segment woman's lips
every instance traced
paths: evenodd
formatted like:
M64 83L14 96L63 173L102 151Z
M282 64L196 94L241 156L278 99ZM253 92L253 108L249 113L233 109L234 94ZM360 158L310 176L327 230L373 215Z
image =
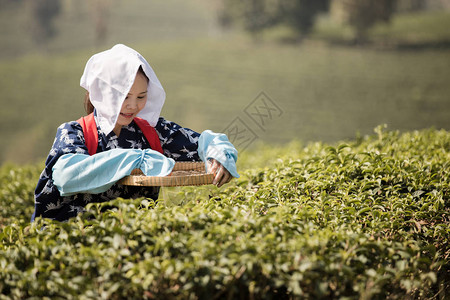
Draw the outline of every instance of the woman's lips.
M131 118L135 115L132 113L127 113L129 114L124 113L120 113L120 115L126 118Z

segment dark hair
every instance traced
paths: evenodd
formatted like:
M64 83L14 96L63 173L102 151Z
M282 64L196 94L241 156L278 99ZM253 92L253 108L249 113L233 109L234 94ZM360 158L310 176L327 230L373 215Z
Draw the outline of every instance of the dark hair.
M92 113L94 111L94 107L90 101L89 92L86 92L84 99L84 108L86 112L88 115ZM140 66L137 73L141 73L143 75L149 80L147 76L143 70L142 66Z
M90 92L86 92L84 99L84 108L88 116L90 114L94 111L94 106L92 104L90 100L89 93Z

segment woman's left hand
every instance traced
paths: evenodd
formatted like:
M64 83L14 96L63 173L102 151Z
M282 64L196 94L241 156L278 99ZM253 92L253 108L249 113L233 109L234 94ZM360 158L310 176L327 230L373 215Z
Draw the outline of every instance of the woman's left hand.
M218 186L219 187L229 182L233 177L225 167L215 159L209 159L208 162L208 168L207 172L209 173L213 173L215 176L213 182L213 184Z

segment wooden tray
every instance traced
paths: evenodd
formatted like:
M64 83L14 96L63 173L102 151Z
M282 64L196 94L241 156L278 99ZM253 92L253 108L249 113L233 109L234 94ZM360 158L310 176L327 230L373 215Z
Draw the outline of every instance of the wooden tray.
M214 178L214 174L207 174L205 171L205 166L203 162L176 162L174 167L172 173L167 176L162 177L160 176L145 176L139 168L132 171L131 175L125 177L118 182L118 184L136 186L163 186L167 187L182 186L194 186L211 184Z

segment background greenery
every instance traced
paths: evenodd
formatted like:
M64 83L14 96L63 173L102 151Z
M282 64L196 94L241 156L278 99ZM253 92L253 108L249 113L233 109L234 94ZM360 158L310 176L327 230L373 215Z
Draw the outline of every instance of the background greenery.
M92 54L106 49L119 42L128 44L142 53L154 68L167 92L167 100L162 116L198 131L206 129L222 131L238 116L258 137L257 141L274 144L285 143L295 138L304 141L335 141L369 133L377 125L387 123L390 129L408 130L432 127L450 129L449 97L450 59L448 44L450 39L450 14L445 11L435 11L394 15L391 25L377 25L371 32L369 43L364 46L350 47L351 33L346 26L338 24L325 15L320 18L310 36L300 44L292 43L292 31L282 26L263 32L258 43L249 36L236 30L228 31L220 30L214 20L216 8L213 2L195 1L128 1L126 5L120 1L112 1L109 16L109 35L100 45L96 42L90 10L84 1L77 2L66 0L60 15L55 20L56 36L43 45L35 46L27 32L29 25L26 10L3 6L0 12L1 31L0 68L1 111L0 115L1 137L0 162L8 161L22 163L42 160L47 155L57 127L63 122L76 119L83 114L82 101L84 92L78 83L86 62ZM282 111L281 117L275 117L261 130L243 111L263 90Z
M238 168L242 176L220 189L210 186L174 188L164 188L157 205L145 199L130 200L120 199L102 204L88 204L87 212L63 224L40 219L30 224L29 219L33 209L33 188L38 177L41 165L3 166L0 170L0 206L9 208L0 211L0 299L42 297L72 299L124 298L155 299L448 299L450 287L449 251L450 231L448 224L450 216L450 135L448 131L426 130L402 133L384 130L380 125L374 135L336 144L314 143L303 146L296 141L282 147L261 146L255 152L247 151L239 157Z

